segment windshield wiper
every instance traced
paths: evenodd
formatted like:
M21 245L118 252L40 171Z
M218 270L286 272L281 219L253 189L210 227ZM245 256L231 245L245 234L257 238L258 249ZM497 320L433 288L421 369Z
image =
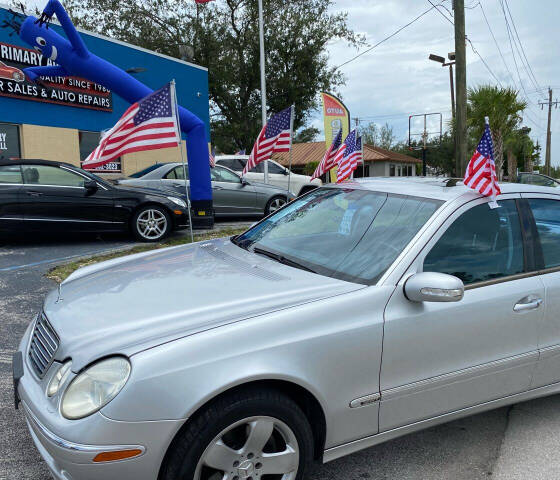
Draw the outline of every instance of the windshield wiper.
M312 273L316 273L314 270L308 267L287 258L282 255L257 247L253 248L253 253L260 254L276 261L285 265L301 269Z

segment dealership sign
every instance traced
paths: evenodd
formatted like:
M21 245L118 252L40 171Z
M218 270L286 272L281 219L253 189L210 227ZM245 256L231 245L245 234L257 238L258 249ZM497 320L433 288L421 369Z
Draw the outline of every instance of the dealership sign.
M0 42L0 96L4 96L28 100L51 103L110 112L113 112L112 97L111 92L101 85L76 77L41 77L39 84L28 81L22 69L32 66L40 66L44 56L37 51ZM55 65L52 61L48 59L47 65Z

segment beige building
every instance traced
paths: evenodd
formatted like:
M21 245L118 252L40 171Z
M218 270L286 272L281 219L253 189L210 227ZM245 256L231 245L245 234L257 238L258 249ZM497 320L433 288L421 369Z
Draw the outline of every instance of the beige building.
M42 126L23 124L18 127L21 158L50 160L66 162L79 167L85 151L80 152L81 138L85 133L89 133L96 139L100 136L94 132L81 132L75 129ZM175 162L181 162L181 152L178 147L128 154L122 156L119 163L120 167L116 173L108 169L101 172L103 176L111 177L116 176L126 176L145 168L156 163ZM185 142L183 141L184 154L186 155ZM82 151L85 148L82 142Z
M364 147L364 165L359 167L355 173L355 177L369 177L382 176L386 177L395 176L417 176L417 166L421 165L421 160L396 152L365 144ZM326 150L325 142L311 142L307 143L294 144L292 154L292 170L298 172L302 172L307 164L314 162L320 162L325 154ZM274 154L273 159L285 166L288 167L290 163L290 156L288 153Z

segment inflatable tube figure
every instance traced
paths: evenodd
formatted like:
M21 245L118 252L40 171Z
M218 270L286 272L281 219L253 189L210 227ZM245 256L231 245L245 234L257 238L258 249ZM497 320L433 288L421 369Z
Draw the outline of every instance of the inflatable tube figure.
M42 77L65 76L77 76L102 85L132 104L153 93L151 89L121 69L91 53L87 48L64 8L58 0L50 0L39 19L32 16L27 17L19 30L20 37L43 55L44 62L51 60L58 65L31 67L24 70L30 80L36 81ZM189 163L190 187L192 204L196 217L209 215L212 210L212 192L208 149L204 123L195 115L179 105L178 110L181 130L187 135L187 148ZM67 39L59 35L48 26L54 14L57 18L66 34Z

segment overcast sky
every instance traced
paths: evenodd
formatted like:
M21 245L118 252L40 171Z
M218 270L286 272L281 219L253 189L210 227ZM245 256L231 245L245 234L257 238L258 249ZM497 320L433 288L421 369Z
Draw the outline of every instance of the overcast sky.
M454 49L453 25L434 9L390 40L342 68L347 81L340 91L353 117L362 117L364 122L374 121L381 124L386 121L393 125L399 140L408 136L408 115L427 112L442 112L445 120L451 117L449 77L448 69L428 59L430 52L444 57ZM506 62L506 68L486 23L478 0L465 0L466 6L475 8L466 10L466 28L468 37L502 84L516 87L531 102L523 123L533 129L531 135L543 145L542 157L544 162L547 114L537 104L548 95L546 90L538 91L523 67L516 50L516 59L526 95L520 84L499 0L480 0ZM560 3L556 0L508 0L509 7L529 63L539 88L555 87L555 99L560 99L560 62L558 56L560 49ZM335 10L348 12L349 25L356 31L365 35L370 46L375 44L431 7L428 0L335 0ZM467 86L496 82L469 45L467 51ZM560 166L560 108L553 111L552 136L552 163ZM339 42L330 46L331 64L336 67L358 53ZM452 0L447 0L442 4L451 12ZM322 122L317 118L316 125L322 129ZM449 12L442 8L441 12L449 16ZM436 5L442 0L432 0Z

